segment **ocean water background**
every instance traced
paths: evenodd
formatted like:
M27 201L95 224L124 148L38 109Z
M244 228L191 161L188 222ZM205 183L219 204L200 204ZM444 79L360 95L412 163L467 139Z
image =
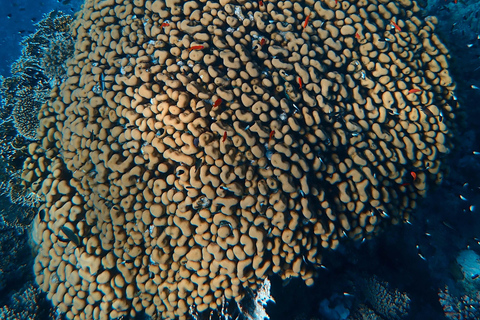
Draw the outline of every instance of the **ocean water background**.
M368 286L372 278L379 283L388 283L390 290L407 293L410 299L410 309L405 319L451 319L445 304L440 301L439 292L448 286L451 297L456 296L457 307L461 302L461 297L469 294L473 300L460 306L466 308L463 313L453 308L464 319L480 319L480 296L474 296L475 290L480 291L475 272L468 278L462 278L458 266L457 258L464 249L480 254L480 154L473 153L480 150L480 64L480 1L438 1L423 2L425 15L436 15L439 19L437 33L451 51L451 71L457 83L456 95L462 107L457 117L459 129L455 139L455 148L449 156L450 171L440 186L430 188L426 199L420 202L410 224L391 227L375 239L362 243L346 243L334 252L327 253L324 260L325 266L313 287L306 287L299 278L286 283L272 277L272 294L277 302L266 307L271 319L346 319L352 316L352 306L365 298L361 288ZM34 317L24 319L50 319L56 313L42 294L36 293L30 296L30 301L19 300L16 294L30 287L33 281L32 261L34 254L28 245L28 228L8 228L3 225L0 229L0 307L7 306L0 310L0 319L10 319L6 310L28 306L33 309ZM10 65L19 57L21 48L19 44L22 38L35 30L35 25L47 11L59 10L72 15L80 6L82 1L76 0L60 2L49 0L28 2L1 0L0 5L0 75L10 77ZM6 197L0 196L0 214L11 214L19 208L10 204ZM465 287L465 282L471 282L473 287L468 293ZM397 319L392 315L376 319ZM476 269L480 275L480 260Z

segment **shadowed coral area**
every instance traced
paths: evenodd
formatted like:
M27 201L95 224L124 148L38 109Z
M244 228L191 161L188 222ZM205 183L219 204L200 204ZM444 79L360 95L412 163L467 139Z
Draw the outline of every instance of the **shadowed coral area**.
M57 11L52 11L36 24L37 28L36 32L24 38L21 43L23 47L22 54L11 66L12 76L6 78L0 77L0 138L2 142L0 149L0 191L8 195L12 203L30 206L37 205L39 198L20 182L23 162L28 154L27 147L31 140L37 140L37 132L39 125L38 115L42 104L46 102L52 87L65 79L66 73L64 69L65 61L73 52L73 40L70 34L70 25L72 21L72 17Z
M67 79L52 90L49 101L40 108L39 142L30 143L23 179L43 201L35 222L34 239L39 245L35 266L36 282L68 319L94 318L99 319L117 318L142 312L165 319L185 319L189 313L220 308L226 299L241 300L248 291L256 291L268 276L275 273L286 279L299 276L310 286L322 261L322 250L336 249L342 239L366 240L380 231L383 224L407 221L419 198L425 195L428 184L441 182L443 174L442 156L449 154L456 103L447 61L448 51L434 33L436 18L419 19L416 1L301 1L297 2L199 1L87 1L72 26L76 54L66 64Z

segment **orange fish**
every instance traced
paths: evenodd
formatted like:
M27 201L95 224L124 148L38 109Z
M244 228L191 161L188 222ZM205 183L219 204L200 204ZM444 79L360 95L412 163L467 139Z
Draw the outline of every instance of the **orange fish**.
M200 50L204 49L204 46L202 45L196 45L191 47L190 46L189 51L196 50Z
M260 41L260 45L263 46L265 45L266 41L266 39L262 37Z
M335 0L335 6L338 2L338 0Z
M222 142L222 143L225 142L225 141L227 137L227 132L225 131L223 135Z
M169 23L163 23L162 22L161 27L168 27L169 25Z
M213 107L214 108L218 107L222 102L223 100L220 98L219 98L214 102Z
M272 130L269 135L269 138L268 142L270 142L273 137L275 133L275 132L276 131Z
M261 0L259 0L259 5L262 6L263 6L263 1Z
M413 171L411 171L410 174L413 179L413 181L415 181L417 177L417 174Z
M359 40L360 40L361 37L360 36L358 32L356 33L355 34L355 38Z
M305 20L303 24L303 29L305 29L308 24L310 16L311 15L308 15Z
M302 78L300 76L296 79L298 80L299 87L301 90L303 85Z
M402 31L400 27L392 20L390 21L391 23L395 28L396 29L400 32Z
M415 89L411 89L407 92L410 94L411 93L415 93L423 91L422 90L414 88Z
M416 180L417 176L417 175L414 171L410 171L409 174L411 178L407 180L411 180L409 182L405 182L400 185L401 186L407 186L414 182Z

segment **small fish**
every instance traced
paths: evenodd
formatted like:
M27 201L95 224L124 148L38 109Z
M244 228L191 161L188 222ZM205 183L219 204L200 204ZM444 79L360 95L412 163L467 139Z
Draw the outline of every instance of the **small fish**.
M42 208L39 212L39 217L41 221L43 221L45 217L45 210L43 209Z
M443 122L444 119L443 114L440 110L439 119L440 120L438 121Z
M410 89L408 92L409 94L414 93L420 92L423 90L419 89L413 88L415 89Z
M286 278L284 281L283 279L282 285L283 287L287 286L290 282L292 278L290 277Z
M198 158L200 159L197 159L195 163L195 168L197 172L202 165L203 163L203 158Z
M75 233L71 230L64 226L63 226L59 229L61 229L63 233L67 236L67 238L71 241L77 246L79 246L81 242L80 239L76 233Z
M303 29L304 31L307 26L310 18L310 15L308 15L305 20L302 26L303 26Z
M192 46L188 49L189 51L196 50L200 50L204 49L204 46L202 45L194 45L196 46Z
M347 292L344 292L343 295L346 296L353 296L353 295Z
M259 5L262 6L264 5L262 0L259 0Z
M413 181L415 181L417 177L417 174L413 171L411 171L410 174L413 179Z
M417 176L417 175L414 171L410 171L409 174L410 178L407 177L408 181L409 179L410 181L405 182L400 185L401 186L407 186L411 184L412 182L416 180Z
M227 137L227 132L225 131L223 135L222 142L226 142L225 141Z
M262 37L260 41L260 45L263 46L265 45L266 41L266 39Z
M269 141L268 139L269 144L270 142L273 137L275 133L275 132L276 131L272 130L269 135Z
M464 196L460 195L459 194L460 199L464 201L468 201L467 200Z
M164 23L161 24L161 27L166 27L170 26L169 23L164 22Z
M471 279L474 280L478 279L480 276L480 274L476 274L474 275L473 275Z
M382 216L386 216L384 217L389 218L389 216L386 211L382 210L383 209L378 209L378 210Z
M357 33L359 32L355 33L355 38L359 40L361 39L361 37L359 33Z
M480 88L479 87L475 85L471 85L471 88L476 90L480 90Z
M218 107L222 102L223 100L220 98L219 98L214 102L213 107L214 108Z
M337 5L338 1L339 0L335 0L335 5Z
M425 261L426 261L426 258L425 257L421 252L419 245L416 245L417 253L420 258Z
M455 230L450 224L445 221L443 221L442 224L448 228L452 230Z
M299 88L302 89L303 84L302 79L299 75L297 79L299 86Z
M402 31L400 27L392 20L390 21L391 23L394 27L394 28L400 32Z
M471 205L469 208L470 211L473 212L474 212L476 207L474 206L476 205Z
M480 152L477 151L473 151L473 155L480 155Z
M421 109L427 116L432 117L435 115L426 107L422 107Z

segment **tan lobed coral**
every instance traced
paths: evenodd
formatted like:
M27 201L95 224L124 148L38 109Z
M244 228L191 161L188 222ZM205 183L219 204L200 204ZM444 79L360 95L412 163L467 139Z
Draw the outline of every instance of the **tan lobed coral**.
M435 18L419 19L416 1L254 1L104 0L86 2L74 23L75 55L68 63L68 79L51 94L51 101L40 110L40 142L29 145L30 158L25 165L24 178L45 202L41 205L33 236L39 245L35 266L36 280L49 299L70 319L97 319L118 318L145 310L150 315L165 319L186 318L189 312L217 308L224 298L240 300L248 290L256 290L266 277L275 272L283 278L300 277L311 286L323 250L337 247L341 238L365 239L379 231L383 222L396 223L407 220L419 197L424 195L429 182L442 180L441 156L448 153L454 116L453 83L448 71L447 50L434 33Z

